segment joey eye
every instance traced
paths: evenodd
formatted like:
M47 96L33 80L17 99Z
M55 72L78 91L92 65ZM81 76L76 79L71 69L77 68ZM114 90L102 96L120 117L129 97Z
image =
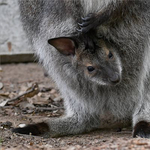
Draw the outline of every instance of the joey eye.
M113 55L110 51L108 55L109 59L113 58Z
M95 68L91 66L88 66L87 69L90 73L91 72L95 70Z

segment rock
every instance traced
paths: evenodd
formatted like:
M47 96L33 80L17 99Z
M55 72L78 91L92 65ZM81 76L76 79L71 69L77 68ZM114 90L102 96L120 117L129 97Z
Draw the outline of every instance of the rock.
M1 123L1 126L4 128L10 128L12 126L12 122L8 121Z

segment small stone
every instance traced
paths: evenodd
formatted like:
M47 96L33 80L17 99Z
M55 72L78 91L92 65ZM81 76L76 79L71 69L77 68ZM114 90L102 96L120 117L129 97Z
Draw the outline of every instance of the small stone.
M40 91L37 95L40 97L42 97L42 93Z
M56 90L54 89L53 88L50 92L50 94L52 94L56 93Z
M0 82L0 91L3 87L3 83Z
M65 143L66 142L62 141L61 140L60 145L65 145Z
M4 128L10 128L12 126L12 122L8 121L4 122L0 125Z
M19 124L19 127L22 128L26 126L26 124Z
M53 99L55 102L61 101L62 98L61 97L57 97Z
M0 68L0 72L2 72L3 71L1 67Z

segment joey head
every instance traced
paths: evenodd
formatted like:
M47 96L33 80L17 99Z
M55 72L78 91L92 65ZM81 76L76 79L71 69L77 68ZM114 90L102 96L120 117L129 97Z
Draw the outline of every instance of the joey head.
M87 78L92 82L102 85L114 85L120 82L121 78L121 74L122 68L120 59L118 54L116 48L111 45L111 43L105 40L101 39L96 39L94 42L94 48L95 46L94 52L92 51L84 45L83 41L80 40L76 38L72 38L60 37L62 38L51 39L47 42L53 46L61 53L64 55L70 55L72 62L72 66L77 69L78 72Z

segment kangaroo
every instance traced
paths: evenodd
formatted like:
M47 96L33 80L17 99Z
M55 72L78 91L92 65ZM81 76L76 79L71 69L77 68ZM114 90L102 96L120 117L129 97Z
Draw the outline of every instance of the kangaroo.
M46 0L19 0L23 25L29 38L32 43L39 60L56 83L64 99L65 115L60 118L49 119L37 124L32 124L22 128L16 128L12 131L24 134L42 135L43 136L54 137L87 132L100 128L117 126L116 124L123 126L132 122L133 130L133 137L139 136L145 138L150 138L150 99L149 95L150 87L149 79L150 65L149 61L150 51L149 38L150 28L150 2L145 0L120 0L122 1L114 0L62 0L64 1L54 0L50 1ZM79 31L76 30L80 27Z

